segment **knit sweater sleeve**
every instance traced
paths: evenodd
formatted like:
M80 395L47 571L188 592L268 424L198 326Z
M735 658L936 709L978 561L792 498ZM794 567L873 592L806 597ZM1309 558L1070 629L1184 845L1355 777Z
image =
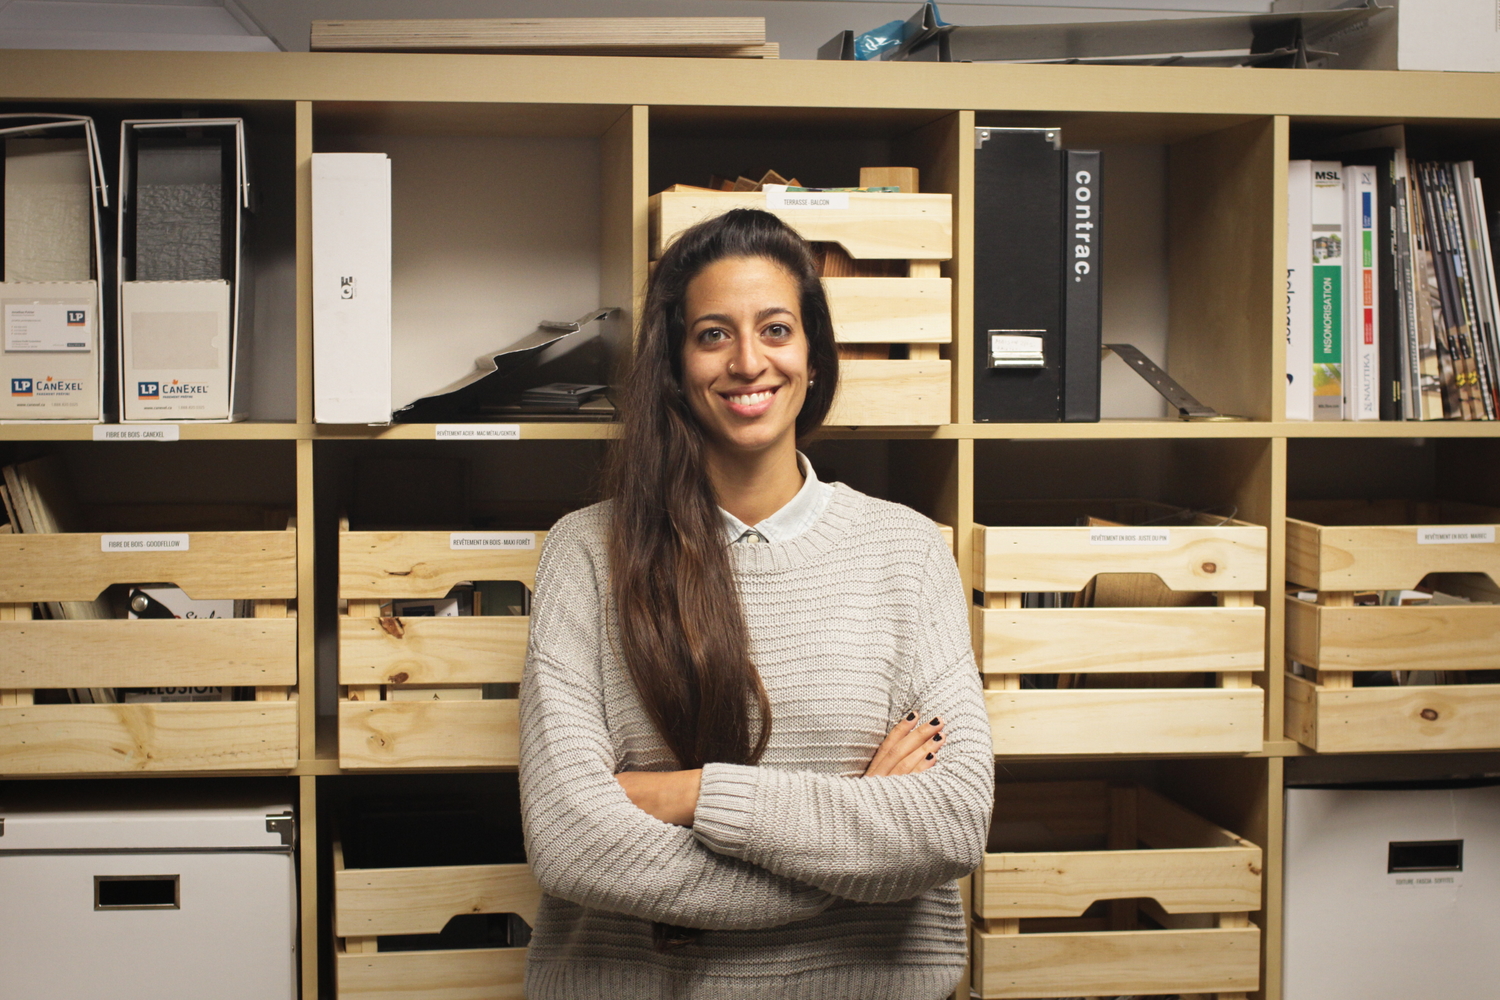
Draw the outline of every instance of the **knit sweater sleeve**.
M619 761L608 726L601 665L605 632L605 572L595 546L562 524L549 538L538 571L527 660L521 688L520 785L523 822L531 870L546 893L582 905L676 925L706 929L751 929L779 926L816 916L833 901L827 893L742 860L708 850L688 829L661 822L633 804L614 777Z
M924 714L941 715L946 723L942 752L934 766L918 774L868 778L715 763L705 766L692 834L717 853L746 861L853 901L877 903L905 900L975 869L982 860L993 800L993 752L989 723L968 638L967 604L953 559L935 532L924 570L912 674L912 707Z

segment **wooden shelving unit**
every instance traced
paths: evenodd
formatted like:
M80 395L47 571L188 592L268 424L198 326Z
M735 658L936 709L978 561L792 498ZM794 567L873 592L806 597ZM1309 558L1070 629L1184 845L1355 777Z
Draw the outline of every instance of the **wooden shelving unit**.
M598 281L598 300L635 314L649 261L648 195L674 180L690 181L713 154L763 150L766 165L834 171L880 162L921 168L922 189L953 196L953 251L940 273L952 283L953 340L941 348L952 373L952 420L934 427L831 427L816 446L819 473L912 505L955 531L961 575L974 581L973 532L997 502L1133 497L1193 508L1232 505L1237 518L1265 527L1266 579L1252 588L1264 618L1265 662L1249 676L1265 698L1261 746L1250 752L1099 755L1058 748L1002 760L1008 780L1141 782L1263 851L1263 888L1251 920L1261 933L1261 996L1280 997L1283 759L1311 753L1284 734L1287 501L1402 491L1405 497L1500 504L1500 426L1480 423L1286 423L1283 413L1285 165L1300 136L1404 122L1413 140L1466 150L1489 183L1500 182L1494 140L1500 129L1500 79L1484 74L1374 73L1119 67L886 64L536 56L58 52L0 52L0 98L9 110L55 108L98 114L103 128L132 112L246 115L268 198L262 250L278 261L255 337L257 382L248 423L181 426L181 444L94 444L89 425L0 425L4 459L61 451L75 471L137 460L173 484L119 486L126 499L160 502L218 492L250 503L268 493L296 513L297 763L277 772L300 788L303 997L331 996L331 839L319 827L320 805L340 782L363 781L340 769L335 692L337 533L342 473L356 453L458 453L487 468L503 463L517 476L555 450L584 465L614 431L609 425L523 424L520 445L434 442L433 426L325 427L312 423L310 162L313 151L460 139L498 144L577 139L597 180L597 250L580 265ZM1111 418L1096 424L979 425L972 422L973 130L976 125L1061 126L1068 146L1159 147L1163 156L1167 367L1209 405L1248 419L1223 423ZM289 474L265 486L258 465L268 455Z

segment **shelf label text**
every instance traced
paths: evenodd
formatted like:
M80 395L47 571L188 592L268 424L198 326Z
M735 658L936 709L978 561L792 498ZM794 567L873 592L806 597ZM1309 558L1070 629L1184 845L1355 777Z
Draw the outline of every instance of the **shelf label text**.
M179 427L175 424L142 426L95 425L93 429L93 440L97 442L102 441L138 441L175 442L179 440Z
M1171 530L1167 528L1091 528L1089 534L1090 545L1131 546L1167 546L1171 544Z
M804 192L766 191L766 208L770 211L789 209L849 209L848 192Z
M137 552L188 551L190 547L190 535L186 533L140 533L136 534L101 534L101 552Z
M450 550L496 550L529 551L536 549L536 534L532 532L452 532L450 536Z
M1417 529L1417 544L1427 545L1442 544L1474 544L1495 542L1495 527L1491 525L1479 525L1475 526L1457 526L1423 527Z
M520 426L516 424L436 424L434 435L435 440L520 440Z

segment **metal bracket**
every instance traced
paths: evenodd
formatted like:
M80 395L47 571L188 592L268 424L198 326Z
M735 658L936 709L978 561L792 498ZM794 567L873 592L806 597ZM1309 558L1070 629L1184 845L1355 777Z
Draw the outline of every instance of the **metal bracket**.
M1113 352L1177 409L1181 419L1193 421L1240 421L1248 418L1220 414L1215 410L1201 403L1175 380L1132 344L1103 344L1105 353Z
M266 829L268 833L278 834L284 847L291 848L295 846L295 825L293 815L289 814L266 815Z
M993 133L1010 132L1042 133L1045 140L1051 144L1054 149L1060 149L1062 140L1060 127L1009 127L975 126L975 149L981 149Z

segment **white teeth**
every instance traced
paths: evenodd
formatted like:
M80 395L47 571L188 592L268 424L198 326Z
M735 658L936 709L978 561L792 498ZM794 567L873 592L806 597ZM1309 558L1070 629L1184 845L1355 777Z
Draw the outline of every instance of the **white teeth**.
M739 405L756 405L770 399L774 393L771 391L767 390L758 392L738 395L731 398L733 402Z

